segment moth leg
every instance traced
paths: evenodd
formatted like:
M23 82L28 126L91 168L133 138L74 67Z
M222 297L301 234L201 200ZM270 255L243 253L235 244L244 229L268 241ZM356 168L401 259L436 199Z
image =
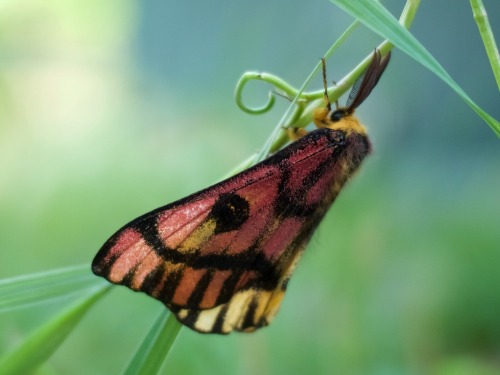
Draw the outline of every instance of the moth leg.
M294 100L294 97L291 96L286 93L278 92L280 91L273 90L272 93L285 99L291 102ZM297 102L301 102L306 103L307 101L308 100L298 98Z
M273 94L281 97L291 102L294 99L290 97L290 96L285 93L280 92L275 90L272 90L272 92Z
M334 105L335 103L336 110L338 110L340 108L338 100L339 99L335 100ZM334 87L337 86L337 82L333 80L332 83Z
M288 136L291 141L297 141L308 133L306 129L302 128L296 128L292 127L290 128L286 128L286 131Z
M321 108L316 108L313 113L313 121L316 126L316 127L321 128L328 127L328 126L330 122L328 119L328 117L330 110L327 109L329 108L323 107L319 107Z

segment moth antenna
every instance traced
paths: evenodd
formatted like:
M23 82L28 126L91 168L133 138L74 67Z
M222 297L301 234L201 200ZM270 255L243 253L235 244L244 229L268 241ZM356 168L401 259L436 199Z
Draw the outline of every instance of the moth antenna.
M337 111L340 108L339 103L337 98L334 103L335 105ZM333 86L337 86L337 82L333 80L332 82Z
M387 66L391 55L389 51L382 60L380 52L377 48L373 54L372 61L362 76L358 78L352 88L347 101L346 106L347 111L351 113L367 98L379 80Z
M322 73L323 77L324 93L324 99L326 107L329 113L331 110L331 104L328 95L327 88L326 67L326 61L324 57L321 58L322 64ZM338 109L338 105L336 101L336 105Z

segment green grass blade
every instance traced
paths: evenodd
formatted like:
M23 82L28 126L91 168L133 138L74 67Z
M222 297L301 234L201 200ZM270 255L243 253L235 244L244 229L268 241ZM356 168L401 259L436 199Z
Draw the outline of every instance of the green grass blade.
M500 123L477 105L449 75L446 71L439 63L413 35L407 30L378 2L371 0L329 0L333 3L354 17L358 19L365 25L384 38L387 39L401 50L430 70L451 87L492 129L499 138L500 136ZM412 0L417 2L420 0Z
M124 375L150 375L157 374L166 358L179 332L182 327L173 314L163 311L146 336L132 359L125 370Z
M483 4L482 0L470 0L474 18L476 22L491 65L499 90L500 90L500 56L488 18L486 10Z
M52 355L78 323L88 310L104 293L111 288L108 286L101 286L96 288L93 292L45 324L30 336L19 346L3 356L0 360L0 374L5 375L31 374Z
M81 291L102 282L91 273L88 265L52 270L51 271L26 275L0 280L0 313L5 311L12 310L43 302L75 293L81 293Z

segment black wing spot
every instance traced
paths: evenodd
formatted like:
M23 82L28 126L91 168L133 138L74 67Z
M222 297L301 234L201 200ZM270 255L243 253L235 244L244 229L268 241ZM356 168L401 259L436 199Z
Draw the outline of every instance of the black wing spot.
M216 221L215 234L227 232L239 229L243 223L245 223L249 217L250 209L248 201L239 195L232 193L224 193L226 194L221 194L215 203L208 217Z

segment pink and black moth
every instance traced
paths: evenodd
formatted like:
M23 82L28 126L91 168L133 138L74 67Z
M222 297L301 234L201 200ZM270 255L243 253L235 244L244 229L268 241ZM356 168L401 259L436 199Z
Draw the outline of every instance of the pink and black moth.
M370 152L370 143L365 129L353 115L354 111L369 95L387 66L390 55L384 57L376 50L367 70L354 86L344 107L331 110L326 94L327 107L316 110L313 122L320 128L303 135L297 140L260 163L230 178L180 200L154 210L135 219L116 232L101 248L92 263L92 271L113 283L125 285L134 290L144 292L165 304L181 323L199 332L226 334L234 330L250 332L269 324L277 312L291 275L311 236L347 180Z

